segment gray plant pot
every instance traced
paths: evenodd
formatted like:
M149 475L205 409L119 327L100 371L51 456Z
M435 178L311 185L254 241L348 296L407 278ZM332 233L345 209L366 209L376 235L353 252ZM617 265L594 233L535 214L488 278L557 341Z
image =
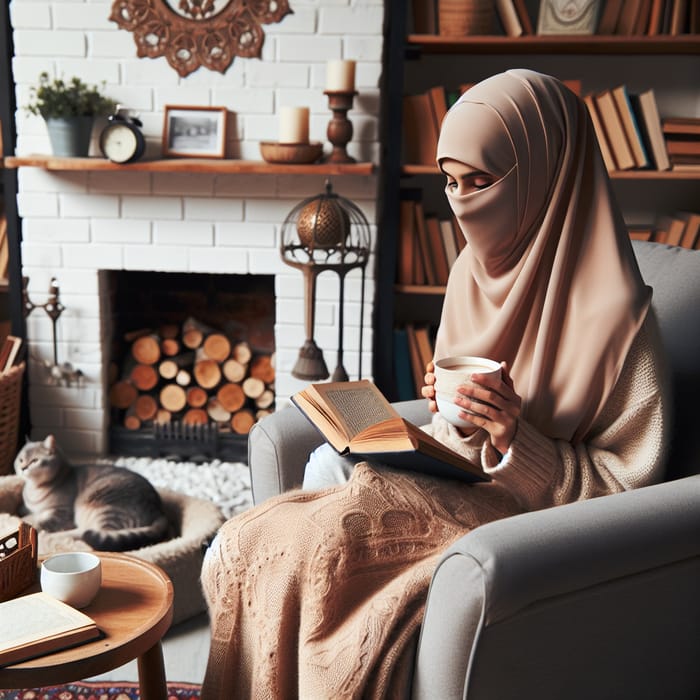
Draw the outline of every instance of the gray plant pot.
M47 128L54 155L65 157L84 157L88 155L94 118L90 116L75 116L77 117L54 118L46 119Z

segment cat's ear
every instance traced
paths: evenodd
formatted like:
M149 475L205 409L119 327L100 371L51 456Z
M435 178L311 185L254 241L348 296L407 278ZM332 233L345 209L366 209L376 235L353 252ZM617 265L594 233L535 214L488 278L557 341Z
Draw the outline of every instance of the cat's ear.
M56 446L56 441L54 435L50 434L44 440L43 444L46 449L51 451L55 450Z

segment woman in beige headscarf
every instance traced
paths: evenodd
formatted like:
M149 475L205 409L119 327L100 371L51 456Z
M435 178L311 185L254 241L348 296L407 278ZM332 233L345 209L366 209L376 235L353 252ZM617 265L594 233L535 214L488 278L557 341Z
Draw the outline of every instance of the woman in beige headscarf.
M666 440L666 408L655 323L624 226L610 192L608 180L584 104L557 80L521 69L494 76L466 92L444 119L436 158L447 179L446 193L468 243L451 271L436 347L436 356L467 354L488 356L503 363L502 380L475 376L476 389L460 387L457 402L478 415L469 417L478 427L464 434L436 413L427 430L461 453L478 460L494 480L488 484L469 485L337 458L329 447L320 448L307 465L306 488L276 497L225 523L209 551L201 574L213 628L210 659L202 691L203 700L242 698L379 698L405 687L413 639L417 633L433 568L445 546L480 524L516 513L641 486L660 479ZM422 391L435 411L432 362Z

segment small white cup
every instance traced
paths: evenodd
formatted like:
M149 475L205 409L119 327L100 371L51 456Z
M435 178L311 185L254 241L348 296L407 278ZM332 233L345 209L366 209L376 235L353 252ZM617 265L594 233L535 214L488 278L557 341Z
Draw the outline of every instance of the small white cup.
M84 608L94 599L101 585L101 561L97 555L87 552L70 552L52 555L41 564L40 580L42 591L76 608Z
M473 423L458 416L464 409L454 403L458 385L471 384L471 375L477 373L486 375L493 374L501 375L501 364L491 359L474 356L454 356L436 360L434 369L436 398L439 412L446 420L457 427L464 428L474 427Z

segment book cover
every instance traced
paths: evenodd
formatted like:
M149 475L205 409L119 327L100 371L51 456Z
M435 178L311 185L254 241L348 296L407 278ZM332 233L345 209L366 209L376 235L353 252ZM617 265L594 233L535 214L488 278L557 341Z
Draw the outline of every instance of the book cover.
M42 592L22 596L0 603L0 667L13 664L99 638L101 633L94 620L84 613Z
M598 113L613 154L618 170L625 170L635 168L635 161L613 98L611 90L605 90L595 96L595 103L598 109Z
M292 396L292 401L339 454L351 454L380 462L398 469L416 471L430 475L457 479L468 482L490 481L490 477L476 464L462 457L433 438L419 427L401 417L374 384L367 379L347 382L312 384Z
M630 100L629 93L626 85L620 85L615 87L611 90L623 128L635 162L635 166L639 168L644 168L649 167L649 160L643 142L639 126Z
M437 285L446 285L448 279L450 266L448 262L439 221L436 215L430 214L425 217L426 228L434 265L435 269L435 277Z
M506 36L517 37L524 35L524 29L515 5L514 0L496 0L496 6L497 14L500 20Z
M612 172L618 169L609 141L601 120L594 98L592 94L587 94L583 99L588 109L597 138L604 163L608 172Z
M444 219L439 221L440 228L443 240L443 243L448 264L448 268L451 268L458 256L459 252L457 246L452 219Z
M670 162L663 133L655 94L653 89L649 89L637 94L631 94L633 108L637 116L643 140L657 170L669 170Z
M438 284L430 243L422 202L415 202L415 224L417 235L419 256L423 263L427 285L434 286Z
M622 0L605 0L601 13L597 29L597 33L603 35L611 35L616 33L616 29L622 6Z
M429 96L426 92L412 95L404 95L403 100L403 134L405 163L414 164L435 165L435 159L437 147L438 133Z

